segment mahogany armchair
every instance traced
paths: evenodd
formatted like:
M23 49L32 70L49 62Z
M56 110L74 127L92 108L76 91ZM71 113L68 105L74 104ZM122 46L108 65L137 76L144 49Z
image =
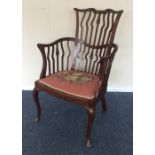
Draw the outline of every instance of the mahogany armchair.
M52 43L46 44L37 44L42 56L43 62L42 68L39 80L35 81L35 86L33 91L33 95L37 111L35 122L39 122L41 113L41 108L39 100L38 95L40 91L44 91L50 94L61 98L78 104L84 107L88 114L88 118L86 136L86 147L91 147L90 136L93 123L95 117L96 109L96 104L101 98L103 111L106 111L106 103L105 96L107 88L107 84L114 56L118 48L116 44L113 43L114 37L119 20L123 10L117 11L107 9L102 11L98 11L93 8L80 10L81 9L74 9L76 13L76 33L75 38L69 37L61 38Z

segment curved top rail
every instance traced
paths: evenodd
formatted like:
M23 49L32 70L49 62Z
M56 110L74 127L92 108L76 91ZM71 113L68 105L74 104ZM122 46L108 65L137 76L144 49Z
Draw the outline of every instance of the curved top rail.
M83 9L74 8L75 11L79 11L83 12L87 11L91 11L95 13L103 13L110 12L119 13L123 13L123 10L114 10L109 8L104 10L96 10L95 8L91 8Z

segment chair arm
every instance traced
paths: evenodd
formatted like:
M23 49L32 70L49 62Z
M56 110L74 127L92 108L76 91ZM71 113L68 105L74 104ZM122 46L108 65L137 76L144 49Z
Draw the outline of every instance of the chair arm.
M112 64L115 54L118 49L118 45L113 43L114 44L109 45L105 45L107 46L107 55L101 58L100 63L100 67L99 76L100 82L101 82L99 87L99 91L98 95L102 94L100 93L105 93L107 89L107 83L109 76Z
M54 74L55 70L59 71L60 66L60 64L63 69L63 63L64 59L63 58L66 52L65 51L63 43L65 43L69 44L71 41L74 45L75 43L75 38L69 37L64 37L59 39L58 39L55 41L51 43L44 44L42 43L38 43L37 46L39 49L41 53L43 62L42 65L42 67L40 75L40 79L46 77L47 75L46 76L47 72L47 68L48 70L48 75L51 74L51 66ZM59 62L60 58L59 60L60 54L59 56L60 51L62 52L61 58L62 62ZM70 45L66 45L69 47L67 48L71 48L68 46ZM70 54L71 52L71 50L69 49L70 50ZM58 49L62 49L60 50ZM55 55L57 56L54 56Z
M113 43L112 44L106 45L103 47L107 47L107 55L101 58L100 61L101 66L104 62L110 60L108 59L113 59L113 58L115 54L118 49L118 45Z
M64 38L60 38L54 41L55 42L48 43L44 44L46 43L39 43L37 44L38 48L47 47L52 46L58 43L58 42L67 41L75 41L75 38L71 37L62 37Z

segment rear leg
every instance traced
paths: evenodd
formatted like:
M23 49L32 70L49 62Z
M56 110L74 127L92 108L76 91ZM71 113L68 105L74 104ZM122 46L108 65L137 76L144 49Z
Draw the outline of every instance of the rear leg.
M35 87L33 91L33 96L36 107L37 112L36 115L34 122L35 121L37 124L40 120L41 110L41 108L38 96L39 92Z

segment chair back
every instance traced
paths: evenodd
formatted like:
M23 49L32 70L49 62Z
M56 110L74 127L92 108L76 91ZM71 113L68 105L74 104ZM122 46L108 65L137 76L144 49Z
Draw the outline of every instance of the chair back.
M118 23L120 19L121 15L123 11L121 10L117 11L110 9L101 10L97 10L93 8L84 9L80 9L74 8L76 15L76 31L75 38L79 39L91 45L98 46L100 46L104 44L108 44L113 42Z

